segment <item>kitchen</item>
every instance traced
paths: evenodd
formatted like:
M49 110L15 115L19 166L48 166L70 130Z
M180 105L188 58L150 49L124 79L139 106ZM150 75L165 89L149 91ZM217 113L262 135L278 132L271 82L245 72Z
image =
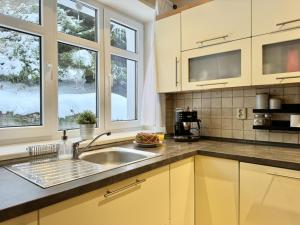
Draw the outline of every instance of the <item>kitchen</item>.
M121 225L275 225L279 224L298 225L300 221L300 43L299 17L300 3L296 0L197 0L193 1L143 0L52 0L0 0L0 225Z

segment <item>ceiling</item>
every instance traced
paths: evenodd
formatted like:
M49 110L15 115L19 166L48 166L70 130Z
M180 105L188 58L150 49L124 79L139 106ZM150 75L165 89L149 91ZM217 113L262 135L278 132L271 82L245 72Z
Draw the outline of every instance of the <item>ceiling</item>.
M96 0L127 15L135 19L145 22L153 21L155 18L155 11L154 7L150 7L154 1L155 0Z

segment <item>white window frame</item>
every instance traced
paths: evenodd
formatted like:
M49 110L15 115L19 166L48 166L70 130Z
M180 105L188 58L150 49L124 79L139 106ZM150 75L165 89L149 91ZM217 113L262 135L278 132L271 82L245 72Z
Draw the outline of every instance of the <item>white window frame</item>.
M0 128L0 139L1 145L28 142L57 139L63 134L59 131L58 110L58 43L60 42L91 50L98 52L97 59L97 86L98 126L94 132L98 133L110 130L116 131L123 130L130 130L141 127L141 104L144 76L144 28L142 23L116 12L113 9L107 8L102 4L95 0L79 0L97 10L97 41L92 41L66 34L57 31L57 1L41 0L40 20L40 24L36 24L29 22L10 16L0 14L0 26L9 29L35 35L41 37L41 73L42 103L41 107L42 111L42 126L37 126L15 127ZM111 94L110 83L110 55L112 54L123 57L137 62L137 111L137 120L131 121L111 121L110 94ZM137 31L136 36L137 45L136 53L130 52L110 46L110 21L111 19L127 26ZM68 137L79 137L79 129L68 131Z
M141 104L143 87L144 77L144 47L143 43L144 37L144 28L143 24L136 21L132 19L122 15L108 8L105 8L104 13L104 26L105 30L104 34L105 50L105 83L106 87L105 92L106 99L105 104L105 126L106 130L115 130L135 128L141 127ZM136 120L126 121L112 121L111 118L111 55L115 55L135 61L137 70L136 71L136 92L137 96L136 107ZM136 52L132 52L111 46L110 31L110 24L111 20L119 23L136 31Z
M40 11L40 20L41 24L37 24L29 22L10 16L0 14L0 26L10 29L30 34L36 35L41 37L41 59L40 59L42 67L41 70L41 81L42 95L41 97L42 103L41 107L42 111L42 126L37 126L15 127L0 128L0 138L1 144L6 144L10 143L14 140L22 141L23 140L30 140L34 137L49 137L51 134L52 125L51 118L51 114L53 111L52 107L51 102L49 102L51 90L53 86L53 72L50 65L50 68L47 64L51 65L51 52L46 50L47 47L50 42L48 33L51 33L51 27L53 27L53 21L49 20L45 20L44 18L51 18L52 15L51 10L46 10L49 6L49 1L45 1L41 0L40 3L41 10Z

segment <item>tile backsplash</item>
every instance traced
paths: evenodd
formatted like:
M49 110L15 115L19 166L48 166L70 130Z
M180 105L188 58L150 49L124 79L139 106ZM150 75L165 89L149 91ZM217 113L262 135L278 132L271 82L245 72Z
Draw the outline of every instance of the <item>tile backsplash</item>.
M167 94L166 99L166 125L168 133L173 133L174 129L175 109L181 107L185 108L189 107L198 111L198 117L202 120L201 129L202 135L207 136L240 139L287 143L300 144L299 132L268 131L264 130L253 130L253 117L254 119L253 109L256 103L256 93L269 93L271 97L276 97L282 99L283 103L288 104L300 104L300 84L296 86L294 85L255 87L226 89L206 91L192 92L172 94ZM247 108L247 120L238 120L236 116L237 112L237 108ZM289 120L289 114L273 114L273 119Z

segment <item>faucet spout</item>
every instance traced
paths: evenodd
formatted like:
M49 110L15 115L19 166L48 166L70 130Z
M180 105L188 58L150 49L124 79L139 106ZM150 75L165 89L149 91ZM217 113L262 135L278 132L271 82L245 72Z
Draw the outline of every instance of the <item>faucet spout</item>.
M111 132L104 132L106 133L102 133L97 136L89 143L85 147L80 149L79 147L81 142L83 141L73 143L73 159L79 159L79 156L84 152L90 147L91 147L93 143L101 137L105 135L110 136L111 134Z

